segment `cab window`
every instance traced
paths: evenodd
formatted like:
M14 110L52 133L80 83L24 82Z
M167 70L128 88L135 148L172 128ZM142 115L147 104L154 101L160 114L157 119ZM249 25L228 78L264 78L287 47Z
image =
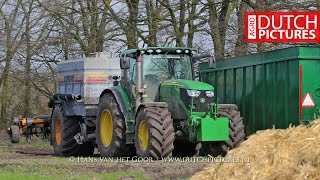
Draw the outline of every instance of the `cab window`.
M135 81L136 71L135 73L136 69L136 59L132 58L130 58L130 68L128 69L127 78L129 82L134 83Z

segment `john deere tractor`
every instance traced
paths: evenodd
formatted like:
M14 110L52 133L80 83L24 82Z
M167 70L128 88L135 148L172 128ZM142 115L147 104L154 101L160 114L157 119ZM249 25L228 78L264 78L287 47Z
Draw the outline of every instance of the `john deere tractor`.
M53 146L55 155L62 156L89 156L93 154L94 148L98 147L101 156L107 157L136 155L142 157L149 157L157 159L164 157L177 156L191 156L201 154L205 155L209 154L213 156L225 155L228 150L236 147L245 139L244 126L236 105L224 104L218 104L214 92L213 86L195 80L194 69L194 63L199 59L205 58L209 59L209 66L214 69L215 59L209 55L198 55L194 48L170 47L148 47L150 48L133 49L127 50L121 53L119 58L110 53L105 54L99 53L94 57L63 62L58 64L58 77L57 93L50 98L49 106L52 110L51 121L51 142Z
M118 156L127 156L135 154L141 157L149 157L156 158L175 156L191 156L198 152L215 156L220 155L225 155L228 150L237 147L245 139L244 126L236 105L217 103L214 92L214 87L208 84L194 80L194 61L206 55L196 55L196 49L177 47L172 48L164 47L151 47L127 50L121 53L120 63L121 71L121 79L115 82L115 86L106 89L101 93L98 108L95 133L96 143L101 155L109 157ZM211 68L215 66L215 59L211 56L206 56L209 60Z

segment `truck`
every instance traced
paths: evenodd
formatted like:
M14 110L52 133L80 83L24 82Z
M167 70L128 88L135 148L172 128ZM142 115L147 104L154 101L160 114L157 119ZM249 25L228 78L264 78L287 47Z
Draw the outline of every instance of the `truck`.
M238 147L245 138L243 119L235 104L219 104L215 97L214 89L212 85L195 80L194 62L207 57L209 68L214 68L216 63L214 56L207 54L198 54L196 49L185 47L150 47L146 48L129 49L122 52L117 56L111 53L99 53L94 56L65 62L58 64L58 92L51 97L49 105L52 109L51 120L51 142L56 156L91 156L96 146L102 157L136 156L143 157L148 157L156 159L174 156L192 156L198 154L217 156L226 154L229 149Z

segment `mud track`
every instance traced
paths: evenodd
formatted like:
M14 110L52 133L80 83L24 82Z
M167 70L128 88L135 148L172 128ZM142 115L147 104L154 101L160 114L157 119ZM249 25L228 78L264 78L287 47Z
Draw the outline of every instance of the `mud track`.
M120 161L116 160L112 161L99 157L99 154L95 154L94 157L83 158L73 157L75 158L66 157L60 158L57 163L57 157L53 156L52 148L47 141L46 143L41 139L35 140L28 145L23 138L18 144L11 144L5 132L3 130L0 134L0 150L6 153L0 152L0 168L4 168L9 165L14 164L21 166L26 166L26 167L35 163L40 166L45 166L61 168L62 167L67 170L70 170L76 172L85 172L104 173L122 171L128 172L133 171L141 172L149 179L182 179L190 177L207 165L207 163L187 162L165 162L160 160L158 161L138 161L137 159L133 161L124 159ZM124 177L124 179L130 179L130 177ZM45 173L51 174L51 172L47 172Z

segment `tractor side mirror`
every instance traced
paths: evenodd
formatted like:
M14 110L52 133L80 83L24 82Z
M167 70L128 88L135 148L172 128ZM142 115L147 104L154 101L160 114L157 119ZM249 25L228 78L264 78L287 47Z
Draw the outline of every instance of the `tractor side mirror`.
M208 62L210 64L208 64L210 69L212 69L216 68L216 61L214 55L208 54L198 54L194 56L192 57L194 58L192 58L195 63L197 61L205 58Z
M210 56L208 60L210 70L211 69L215 69L216 67L216 61L214 56Z
M129 69L130 67L130 58L128 57L121 57L120 60L120 68L123 69Z

